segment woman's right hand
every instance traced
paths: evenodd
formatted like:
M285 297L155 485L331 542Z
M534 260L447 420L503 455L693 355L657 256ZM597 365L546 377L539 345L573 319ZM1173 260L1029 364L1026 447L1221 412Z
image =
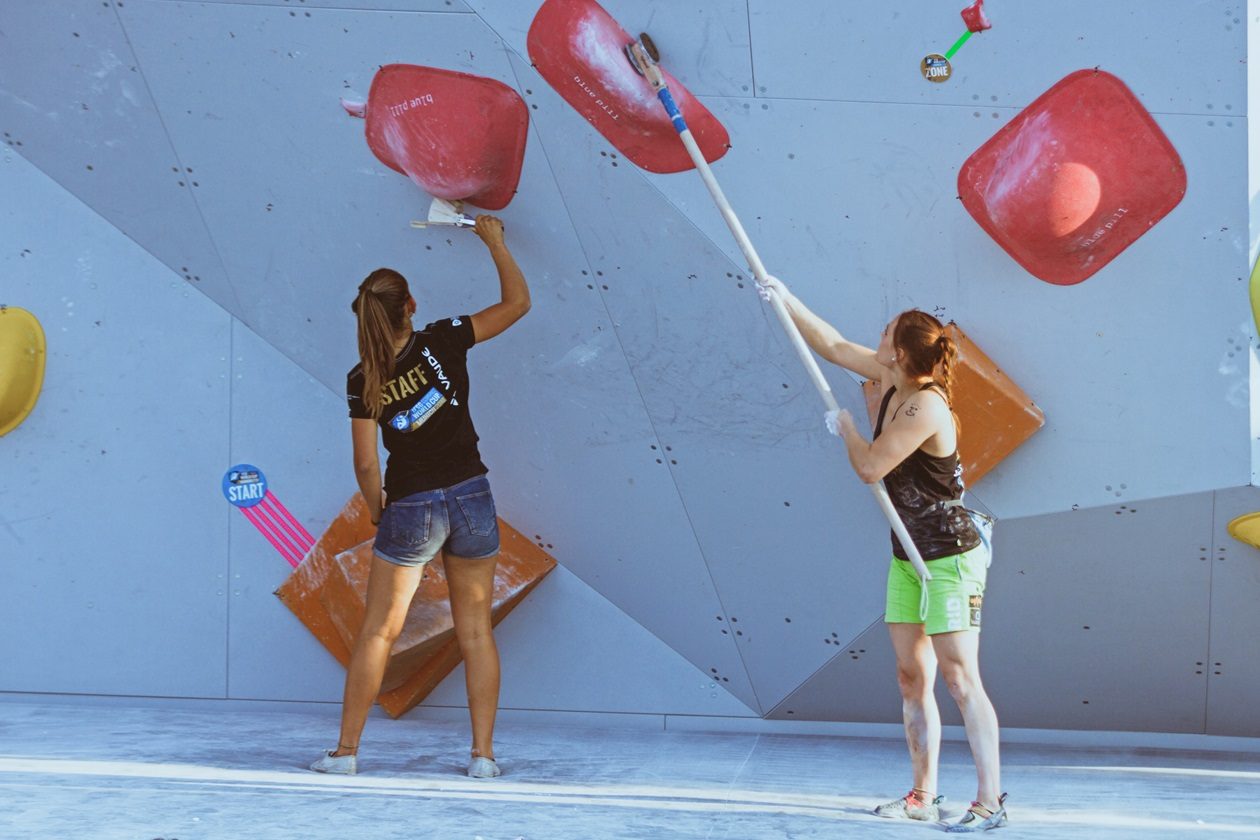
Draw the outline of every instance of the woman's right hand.
M503 222L491 214L482 214L476 217L474 232L480 237L487 247L491 249L504 246Z
M757 291L762 300L768 303L771 301L771 292L778 295L780 299L787 303L790 294L783 282L773 275L767 275L764 283L757 282Z

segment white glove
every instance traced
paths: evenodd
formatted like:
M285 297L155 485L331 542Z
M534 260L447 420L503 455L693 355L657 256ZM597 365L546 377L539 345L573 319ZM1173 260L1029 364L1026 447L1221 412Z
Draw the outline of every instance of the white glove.
M826 411L824 417L824 423L826 428L829 433L836 436L840 436L839 423L839 419L842 409Z
M771 289L775 293L779 295L780 299L786 300L787 294L786 286L778 278L771 275L767 275L765 283L757 282L757 289L759 297L765 302L769 303L771 299Z

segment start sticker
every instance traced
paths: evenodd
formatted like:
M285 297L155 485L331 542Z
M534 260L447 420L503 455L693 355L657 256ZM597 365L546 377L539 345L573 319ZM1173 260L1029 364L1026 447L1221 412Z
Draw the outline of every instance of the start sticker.
M947 82L952 75L952 66L950 62L943 54L929 54L922 59L920 67L923 77L931 82L940 83Z
M242 508L252 507L262 502L267 492L266 478L260 469L250 464L239 464L230 468L224 476L222 483L222 488L225 498L233 505Z

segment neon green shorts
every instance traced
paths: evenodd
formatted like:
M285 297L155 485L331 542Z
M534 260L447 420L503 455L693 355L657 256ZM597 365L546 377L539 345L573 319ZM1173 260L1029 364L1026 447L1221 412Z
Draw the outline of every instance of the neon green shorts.
M931 560L925 562L932 578L927 584L926 599L922 584L909 561L893 558L888 578L885 623L923 623L927 635L960 631L980 631L981 611L987 570L985 550L979 549Z

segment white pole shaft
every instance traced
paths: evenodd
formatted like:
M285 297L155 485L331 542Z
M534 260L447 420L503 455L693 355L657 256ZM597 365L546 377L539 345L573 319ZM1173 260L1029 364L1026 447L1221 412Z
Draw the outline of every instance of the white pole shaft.
M743 253L758 283L764 284L767 277L765 267L717 181L689 129L683 129L679 135L709 192ZM772 306L781 324L791 341L828 410L837 410L839 406L814 357L779 296L771 290L770 298ZM919 576L923 581L930 580L931 576L919 552L892 503L883 482L879 481L869 485L880 507Z

